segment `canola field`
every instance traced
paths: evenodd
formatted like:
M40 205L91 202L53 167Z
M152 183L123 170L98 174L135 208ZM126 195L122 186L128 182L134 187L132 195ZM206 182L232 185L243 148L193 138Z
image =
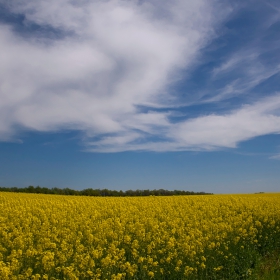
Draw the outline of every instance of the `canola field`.
M0 280L35 279L186 279L251 279L260 256L280 248L280 194L230 195L157 197L79 197L33 194L0 193Z

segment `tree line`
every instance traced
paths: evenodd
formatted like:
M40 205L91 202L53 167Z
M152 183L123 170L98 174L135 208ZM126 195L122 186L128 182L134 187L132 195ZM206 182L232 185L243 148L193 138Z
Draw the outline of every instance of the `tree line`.
M157 196L190 195L210 195L214 193L197 192L180 190L163 190L165 189L151 190L148 189L144 190L128 190L124 191L120 190L120 191L115 190L103 189L92 189L90 188L82 190L74 190L69 188L65 188L61 189L56 187L51 189L44 187L36 186L38 187L30 186L25 188L9 187L0 187L0 191L3 192L29 193L44 194L68 195L85 196L106 196L110 197L141 196Z

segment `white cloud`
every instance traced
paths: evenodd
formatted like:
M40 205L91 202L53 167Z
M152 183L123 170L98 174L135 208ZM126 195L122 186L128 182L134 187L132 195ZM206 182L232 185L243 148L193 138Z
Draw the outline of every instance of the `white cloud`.
M225 62L223 62L220 66L213 69L212 74L214 78L218 76L219 74L223 74L230 71L234 69L238 66L240 66L240 63L245 61L242 60L247 57L245 57L241 55L238 56L234 55L234 56L230 58Z
M280 160L280 154L276 154L276 155L270 157L270 159L273 159Z
M215 149L221 147L235 147L239 142L261 135L280 132L280 121L279 116L280 100L279 96L249 105L223 115L208 115L173 123L170 117L175 113L167 111L156 112L152 110L144 112L139 109L140 105L152 104L157 107L167 104L172 97L167 89L171 82L176 79L180 70L188 70L195 63L200 51L215 35L215 28L231 9L221 11L220 2L203 0L193 1L123 1L119 0L97 1L82 1L77 4L66 0L52 0L47 2L40 0L30 0L23 2L15 0L9 2L9 9L14 13L24 14L26 26L31 34L25 37L7 24L0 24L0 43L1 47L0 60L0 139L4 140L13 139L17 133L16 127L39 131L55 131L66 128L80 130L85 133L85 142L89 151L110 152L133 150L169 151L199 149ZM56 38L45 36L36 37L32 35L32 27L34 23L59 32L61 36ZM215 70L215 77L236 67L241 61L238 57L227 62ZM264 68L248 74L248 83L257 83L265 72ZM233 83L226 94L236 89ZM248 57L248 69L253 70L252 66Z
M160 141L140 143L128 141L126 143L122 142L120 145L115 141L111 137L110 139L114 145L108 145L107 139L98 141L98 146L93 141L89 150L94 151L100 150L104 152L131 150L171 151L194 150L214 150L222 148L235 148L239 142L247 140L262 135L280 133L280 94L276 96L264 99L251 105L246 105L239 109L223 115L208 115L180 122L175 124L167 123L162 131L155 129L154 136L160 137L164 134L164 140Z
M21 126L28 130L53 131L63 128L79 129L92 136L104 133L129 133L135 129L152 130L147 127L164 121L165 115L150 113L144 115L135 108L142 104L156 104L168 97L165 89L179 69L187 67L195 60L200 48L204 46L211 37L218 18L214 16L215 3L203 0L192 2L176 1L171 4L167 1L142 1L82 1L76 4L66 0L45 1L31 0L23 2L15 0L9 2L8 8L13 13L23 14L25 18L24 22L31 34L25 36L15 31L7 24L0 25L1 62L0 67L0 94L1 100L0 139L11 137L16 133L14 126ZM57 29L63 36L55 39L42 36L32 38L32 23L48 28ZM8 3L2 0L4 6Z
M186 146L210 149L221 147L227 147L231 148L236 147L237 143L257 136L274 133L280 133L280 117L272 113L276 107L279 111L280 105L280 96L269 98L255 104L244 107L240 109L224 115L213 115L205 116L183 122L177 125L174 130L174 139L180 139L180 143Z
M254 88L270 78L275 75L280 73L280 65L272 65L271 63L267 64L263 63L260 58L265 53L270 51L269 49L263 50L256 50L256 47L254 47L244 50L238 50L230 57L218 67L214 68L212 72L212 81L220 80L221 81L230 79L230 81L223 87L215 92L211 97L207 98L207 102L215 102L227 99L243 94L247 94ZM270 46L271 49L275 46Z

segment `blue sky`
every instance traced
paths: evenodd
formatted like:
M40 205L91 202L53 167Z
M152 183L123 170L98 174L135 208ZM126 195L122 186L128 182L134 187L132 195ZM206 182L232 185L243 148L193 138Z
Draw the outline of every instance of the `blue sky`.
M29 185L79 189L89 188L128 189L180 189L218 193L275 192L280 190L280 90L280 6L278 1L226 1L202 0L194 1L122 0L94 1L44 0L10 1L0 0L0 185L24 187Z

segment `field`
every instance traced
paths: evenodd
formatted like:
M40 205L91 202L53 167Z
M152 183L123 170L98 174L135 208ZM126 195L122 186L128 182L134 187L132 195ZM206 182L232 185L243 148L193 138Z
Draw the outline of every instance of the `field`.
M0 193L0 280L25 279L196 279L253 279L255 269L261 257L280 249L280 194L228 195L153 197L85 197L33 194Z

